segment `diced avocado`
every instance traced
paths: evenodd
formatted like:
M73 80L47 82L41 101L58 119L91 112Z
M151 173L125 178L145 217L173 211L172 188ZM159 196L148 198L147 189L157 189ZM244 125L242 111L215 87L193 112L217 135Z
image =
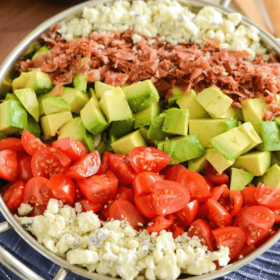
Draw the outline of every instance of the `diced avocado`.
M109 134L116 137L116 138L120 138L134 131L135 120L135 116L132 112L132 118L121 121L116 121L111 123L111 128L110 126Z
M45 116L45 112L43 107L43 103L42 103L44 99L45 99L52 96L52 94L50 91L49 93L38 95L37 100L38 98L39 110L39 114L41 118L44 114Z
M204 147L208 148L212 148L214 146L210 143L211 139L223 133L228 131L233 128L237 127L237 120L235 119L190 119L189 122L189 133L190 135L195 134L197 134Z
M99 100L100 100L103 95L105 91L113 90L114 88L114 87L99 81L95 81L94 86L96 95Z
M99 151L100 157L102 155L105 150L106 146L104 142L102 141L101 141L98 146L97 149L98 153Z
M184 91L182 90L177 86L175 86L175 88L174 86L172 90L173 96L180 96L184 94Z
M153 103L159 101L159 96L157 91L151 80L146 80L131 85L124 88L123 90L130 107L133 112L138 112L143 110L149 106Z
M106 143L105 147L105 151L109 152L113 152L112 143L116 142L117 140L118 139L114 136L109 136L109 138Z
M199 157L188 161L188 169L196 172L200 172L204 170L206 167L208 163L207 159L206 159L209 154L209 153L213 151L213 149L206 149L206 153L203 155Z
M178 107L177 104L177 100L182 96L173 96L167 99L167 100L169 107Z
M260 151L253 151L255 152L250 152L237 158L234 164L233 163L233 167L245 169L244 170L251 173L255 176L262 176L267 170L270 166L271 160L271 152L267 151L262 152Z
M100 108L95 102L94 98L91 98L81 111L80 113L82 121L85 126L93 135L97 135L106 129L109 125L109 124L106 119Z
M230 130L211 139L211 142L214 148L218 151L226 158L232 161L233 161L242 154L244 153L244 152L248 147L251 143L250 139L247 136L247 135L240 131L235 128Z
M134 128L136 129L140 127L147 126L149 126L152 122L160 113L160 106L158 102L155 102L142 111L136 113L135 116L135 121Z
M161 150L168 154L171 158L171 160L168 164L175 164L190 160L196 158L200 157L206 153L206 151L199 139L197 135L191 135L187 136L181 136L173 138L169 140L164 140L159 142L157 147Z
M71 111L71 108L69 104L59 97L55 97L51 96L52 97L48 97L42 101L42 103L43 109L46 115L49 115L67 111Z
M269 187L273 187L280 186L280 167L276 164L273 165L273 166L266 171L264 175L259 178L259 181L265 185L265 186Z
M51 51L51 50L46 47L47 46L43 46L37 50L33 56L32 59L33 60L39 56L37 55L44 55Z
M227 110L220 118L224 118L229 119L233 118L237 119L237 116L235 110L234 111L233 107L230 106Z
M126 83L122 86L120 87L123 89L128 86L130 85L127 83Z
M32 88L26 88L24 89L19 89L14 91L15 94L20 101L22 105L23 105L30 115L34 117L34 118L38 123L39 119L39 106L36 94Z
M163 131L162 132L162 128L166 114L164 113L162 113L153 120L149 128L148 133L148 138L154 140L161 140L166 138L170 138L173 136Z
M24 53L24 55L23 53L25 59L27 58L31 58L31 56L37 49L37 48L40 44L40 42L38 41L34 41L34 42L30 44L28 48Z
M237 119L243 122L244 122L244 118L242 108L234 107L232 107L234 110L236 114Z
M188 109L184 109L172 108L166 111L166 114L162 128L164 132L172 134L185 136L188 135L188 128L189 114Z
M210 152L207 157L207 161L214 167L219 174L220 174L234 163L234 161L230 160L229 160L222 155L221 153L216 150L214 150Z
M261 137L263 141L263 145L260 147L264 149L262 150L269 151L276 151L280 150L280 131L279 127L276 122L272 121L260 121L262 122L258 122L259 130Z
M94 136L89 132L88 132L83 123L81 117L76 117L62 126L59 130L60 134L58 137L58 139L69 137L76 140L80 142L84 145L90 150L88 151L93 151L93 146L94 142L93 138Z
M49 92L53 87L54 86L51 79L50 78L47 73L41 71L35 70L34 70L30 72L29 71L30 75L24 87L25 88L31 88L34 90L36 94L43 94Z
M35 120L32 116L28 114L27 119L27 130L33 135L38 138L41 136L41 129L39 123L35 121Z
M43 136L44 134L45 139L49 139L55 136L56 136L58 130L65 124L73 119L72 116L71 112L67 111L69 112L63 112L55 114L45 116L40 119L40 123L42 128Z
M12 100L20 102L18 98L17 98L15 94L7 93L5 99L4 98L3 102L10 100Z
M213 87L210 87L205 89L198 94L195 99L209 114L212 118L219 118L226 113L226 112L231 105L233 101L233 100L218 89Z
M30 77L31 73L32 72L21 72L20 76L17 78L16 78L12 81L12 85L13 91L17 89L25 88L26 83Z
M8 134L4 132L0 131L0 139L7 138L8 136Z
M280 166L280 158L278 152L271 152L271 165L272 167L275 163L276 164Z
M97 104L99 107L99 101L94 90L95 89L89 88L89 96L91 99L92 97L96 105Z
M121 88L117 87L113 89L108 91L105 91L102 96L100 102L100 106L104 114L106 115L108 122L123 120L132 118L132 113L129 106L125 96Z
M235 190L240 191L245 187L253 180L254 176L254 175L241 169L233 168L231 168L231 177L230 186L230 190Z
M21 103L13 100L9 100L0 104L0 132L4 132L8 134L17 133L21 133L23 129L27 129L27 113L23 106L22 107Z
M188 109L189 111L189 115L190 119L203 118L209 118L209 115L203 107L195 100L196 94L194 90L190 90L188 93L180 97L177 101L177 103L180 109Z
M71 111L77 114L79 114L81 110L86 104L89 100L88 94L86 94L76 89L67 87L64 87L63 90L63 94L62 92L61 98L69 104L71 108Z
M274 120L277 124L279 127L280 125L280 117L275 117Z
M149 146L154 146L156 145L156 141L152 140L148 138L148 132L149 128L150 127L147 126L139 128L139 131L144 139L148 145Z
M243 114L245 122L260 121L262 121L265 114L265 111L269 111L269 105L266 103L265 98L255 98L253 99L249 99L241 102Z
M139 146L147 146L147 145L139 130L137 130L119 139L113 143L111 145L115 153L125 154L129 154L132 149Z
M73 82L75 89L79 90L84 93L88 92L87 91L87 78L85 74L80 74L82 75L75 74L73 80Z

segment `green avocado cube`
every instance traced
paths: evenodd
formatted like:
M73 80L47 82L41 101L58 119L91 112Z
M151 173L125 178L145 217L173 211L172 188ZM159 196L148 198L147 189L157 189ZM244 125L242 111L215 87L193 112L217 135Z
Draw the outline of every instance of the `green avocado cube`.
M20 89L25 88L25 85L29 78L30 78L31 72L21 72L20 76L17 78L16 78L12 81L12 85L13 91L17 89Z
M111 123L111 127L110 128L109 133L111 136L115 136L116 138L120 138L134 131L135 120L135 116L132 112L132 118L121 121L116 121Z
M172 137L172 135L163 131L162 132L162 128L166 114L164 113L162 113L153 120L149 128L148 133L148 138L154 140L161 140Z
M234 109L236 116L236 118L240 121L244 122L245 121L244 118L242 108L234 107L230 107Z
M169 107L178 107L177 104L177 100L182 96L173 96L167 99L167 100Z
M38 95L37 98L39 106L39 116L41 117L45 115L45 112L43 107L43 103L42 103L44 99L49 98L47 97L52 97L52 93L50 91L49 93Z
M276 187L280 186L280 169L279 165L275 164L267 170L264 175L259 178L259 181L265 185L265 186L270 187Z
M117 140L117 138L116 137L111 135L107 141L105 145L105 150L103 151L112 152L113 152L112 143L116 142Z
M34 41L34 42L30 44L26 51L24 53L24 55L23 53L25 59L30 58L31 58L32 54L36 52L37 49L40 44L40 42L38 41Z
M4 98L3 102L10 100L12 100L20 102L18 98L17 98L15 94L7 93L5 99Z
M109 85L99 81L95 81L94 86L96 95L99 100L100 100L103 95L105 91L113 90L115 87Z
M160 106L158 102L155 102L142 111L136 113L135 116L135 123L134 128L136 129L140 127L147 126L149 126L152 122L160 113Z
M75 74L73 80L73 82L75 89L79 90L84 93L88 92L87 91L87 76L84 74L80 74L82 75Z
M28 114L27 119L27 130L33 135L38 138L40 138L41 134L41 129L39 123L35 121L35 120L32 116Z
M277 124L279 127L280 125L280 117L275 117L274 120Z
M0 139L7 138L8 136L8 134L4 132L0 131Z
M62 112L71 111L71 108L69 104L59 97L55 97L51 96L42 100L42 104L45 115L49 115L58 113Z
M233 168L231 168L231 175L230 186L230 190L235 190L240 191L245 187L253 180L254 176L254 175L248 172L241 169Z
M262 122L258 122L259 130L261 138L263 142L262 148L266 151L276 151L280 150L280 131L279 127L276 122L272 121L260 121Z
M176 86L175 85L172 89L173 96L180 96L184 94L184 92L180 87Z
M222 116L220 116L221 120L222 118L229 119L233 118L237 119L236 111L235 111L233 107L230 106Z
M125 96L121 88L117 87L113 89L108 91L105 91L101 98L100 102L100 106L102 110L106 116L108 121L110 122L114 121L118 121L132 118L132 113L129 106Z
M234 163L234 161L230 160L229 160L226 158L219 152L215 150L212 150L207 156L207 160L216 170L219 174L220 174Z
M233 100L218 89L214 87L210 87L205 89L198 94L195 99L209 114L212 118L219 118L226 113L226 112L231 105L233 101Z
M188 135L188 128L189 114L188 109L184 109L172 108L166 111L166 114L162 128L164 132L172 134L185 136Z
M133 148L140 146L147 146L147 145L139 130L137 130L119 139L111 144L112 147L114 152L117 154L129 154Z
M258 151L253 151L255 152L250 152L237 158L234 164L233 163L233 167L240 168L244 169L245 171L249 172L255 176L261 176L266 172L269 167L270 169L271 159L271 152L267 151L262 151L264 152Z
M237 127L237 120L235 119L190 119L189 122L189 133L190 135L194 134L198 135L198 136L204 147L208 148L212 148L213 146L211 143L211 139L223 133L228 131L233 128Z
M271 152L271 165L272 167L275 163L276 164L280 166L280 158L278 152Z
M123 89L125 95L130 107L132 111L136 113L143 110L149 106L153 103L159 101L159 96L157 91L151 80L146 80L128 86Z
M33 60L39 56L37 55L44 55L51 51L51 50L46 47L47 46L43 46L37 50L33 56L32 59Z
M204 170L208 164L207 157L209 154L209 153L213 151L213 149L206 149L206 153L203 155L197 158L192 159L188 161L188 169L196 172L200 172Z
M34 71L29 72L30 74L28 75L30 75L24 87L22 88L32 88L35 92L37 94L43 94L49 92L53 87L54 86L51 79L50 78L47 73L40 71L36 70L32 70Z

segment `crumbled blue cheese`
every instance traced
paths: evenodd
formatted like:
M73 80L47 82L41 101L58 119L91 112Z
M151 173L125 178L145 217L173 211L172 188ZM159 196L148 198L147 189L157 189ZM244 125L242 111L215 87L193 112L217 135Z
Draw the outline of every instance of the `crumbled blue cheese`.
M33 209L33 207L31 205L23 203L21 203L19 208L18 209L18 213L20 216L24 216L30 213Z

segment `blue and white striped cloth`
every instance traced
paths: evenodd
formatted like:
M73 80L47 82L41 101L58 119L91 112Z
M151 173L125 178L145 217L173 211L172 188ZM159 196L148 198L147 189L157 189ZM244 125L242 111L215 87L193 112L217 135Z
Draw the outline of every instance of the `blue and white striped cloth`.
M22 262L43 278L47 280L52 280L59 270L59 266L53 263L40 254L30 246L13 230L0 234L0 244ZM245 280L249 279L276 280L280 280L280 240L273 247L257 259L238 270L223 277L218 278L218 280ZM18 280L20 279L0 263L0 280ZM70 273L65 280L86 280L86 278ZM2 214L0 212L0 222L4 222L5 220Z

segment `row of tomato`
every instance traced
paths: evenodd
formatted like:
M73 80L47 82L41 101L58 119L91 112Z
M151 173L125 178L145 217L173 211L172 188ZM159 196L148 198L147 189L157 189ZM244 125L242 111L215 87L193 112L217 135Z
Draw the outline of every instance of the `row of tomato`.
M280 222L280 187L268 188L261 184L257 187L251 186L244 188L241 192L228 189L229 177L224 173L218 175L212 166L208 165L205 171L205 177L196 172L190 171L180 164L167 166L170 159L164 152L152 147L138 147L132 150L129 156L104 152L101 159L97 151L89 153L87 149L79 142L70 138L66 138L55 141L51 145L43 143L28 132L24 131L21 138L6 138L0 140L0 177L11 182L1 190L2 196L8 207L12 211L16 210L22 203L28 203L34 206L30 216L42 214L46 208L50 198L56 198L69 205L80 202L84 211L91 210L104 220L110 218L122 220L127 219L134 228L139 229L146 228L149 232L172 231L175 238L187 229L190 236L196 235L200 238L203 244L213 251L219 246L229 247L231 259L237 258L240 253L244 256L256 248L275 232L273 225Z

